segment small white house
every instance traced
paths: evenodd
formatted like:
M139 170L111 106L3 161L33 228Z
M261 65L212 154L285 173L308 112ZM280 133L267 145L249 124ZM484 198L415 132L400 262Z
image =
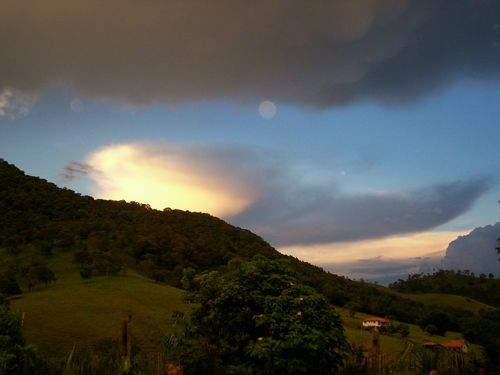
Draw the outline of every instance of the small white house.
M368 328L388 326L390 323L390 321L383 318L377 317L372 317L365 319L362 323L363 327Z

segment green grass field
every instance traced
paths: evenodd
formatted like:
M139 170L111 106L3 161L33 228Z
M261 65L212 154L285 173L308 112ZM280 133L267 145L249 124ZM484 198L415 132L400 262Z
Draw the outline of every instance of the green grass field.
M491 306L469 298L461 296L455 295L432 293L428 293L424 294L400 294L401 296L432 306L447 306L458 309L466 310L471 312L475 314L478 314L480 310L493 310L496 308Z
M156 283L130 270L119 276L107 277L95 277L89 280L83 280L71 260L73 254L59 253L48 259L50 267L56 273L57 281L49 286L32 291L25 292L22 297L11 301L12 310L25 317L23 329L28 342L36 345L42 353L62 357L67 356L74 346L81 350L91 347L104 340L118 340L122 323L128 316L132 315L132 329L135 342L145 349L154 349L156 340L162 332L170 332L172 328L172 312L177 311L188 313L191 307L183 302L183 291L166 285ZM438 342L462 337L459 333L448 332L447 337L431 336L414 325L409 325L410 333L408 337L381 335L381 350L397 358L401 355L409 343L417 345L428 340ZM430 305L439 304L470 310L476 313L481 309L492 309L492 307L460 296L436 294L405 295L404 296ZM372 339L371 332L360 329L361 321L368 316L357 312L353 318L346 309L336 308L344 322L346 336L351 343L364 347L370 347Z
M128 316L132 315L132 332L134 340L144 348L154 347L154 342L160 331L171 331L173 311L189 312L190 306L183 303L183 291L169 286L158 284L131 271L123 275L111 277L95 277L89 280L82 280L74 266L63 255L56 258L49 264L56 273L57 281L47 287L24 293L22 298L11 300L11 309L24 317L23 330L28 341L38 347L40 351L52 355L66 356L75 344L77 349L87 348L103 340L115 340L119 337L122 323Z

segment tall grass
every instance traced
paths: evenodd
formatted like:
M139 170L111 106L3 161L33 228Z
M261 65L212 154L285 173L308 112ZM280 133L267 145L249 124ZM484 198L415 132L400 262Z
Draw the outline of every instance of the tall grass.
M436 370L439 375L474 375L480 373L481 366L477 357L472 353L464 353L460 350L442 348L438 347L431 348L415 347L411 354L398 363L394 368L394 373L399 374L428 375L432 370Z

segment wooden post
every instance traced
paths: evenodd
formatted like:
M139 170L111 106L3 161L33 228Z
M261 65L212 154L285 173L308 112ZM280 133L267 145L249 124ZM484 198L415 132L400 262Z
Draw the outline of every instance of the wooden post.
M120 348L123 372L128 373L131 367L131 363L132 359L131 357L132 351L131 326L131 322L132 316L130 315L127 317L129 318L122 321L122 324L120 344L121 348Z
M131 360L132 348L132 327L131 325L132 315L130 315L128 316L127 327L127 355Z
M372 370L372 374L375 375L379 375L380 373L380 344L379 339L380 334L378 328L374 327L372 331L372 343L373 353Z
M157 372L156 370L157 375L162 375L162 369L163 369L161 357L161 352L157 352Z

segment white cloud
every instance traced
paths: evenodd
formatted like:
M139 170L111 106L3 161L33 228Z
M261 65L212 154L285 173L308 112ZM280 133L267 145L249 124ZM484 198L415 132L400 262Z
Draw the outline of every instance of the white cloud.
M494 225L490 225L483 227L476 228L471 232L457 239L450 243L446 251L446 255L443 261L443 268L459 270L468 270L478 274L482 273L487 274L491 273L500 277L500 263L498 260L498 253L494 250L498 244L497 240L500 236L500 221Z
M8 88L5 88L0 91L0 118L5 117L14 120L24 116L28 114L35 100L35 96L17 92Z

